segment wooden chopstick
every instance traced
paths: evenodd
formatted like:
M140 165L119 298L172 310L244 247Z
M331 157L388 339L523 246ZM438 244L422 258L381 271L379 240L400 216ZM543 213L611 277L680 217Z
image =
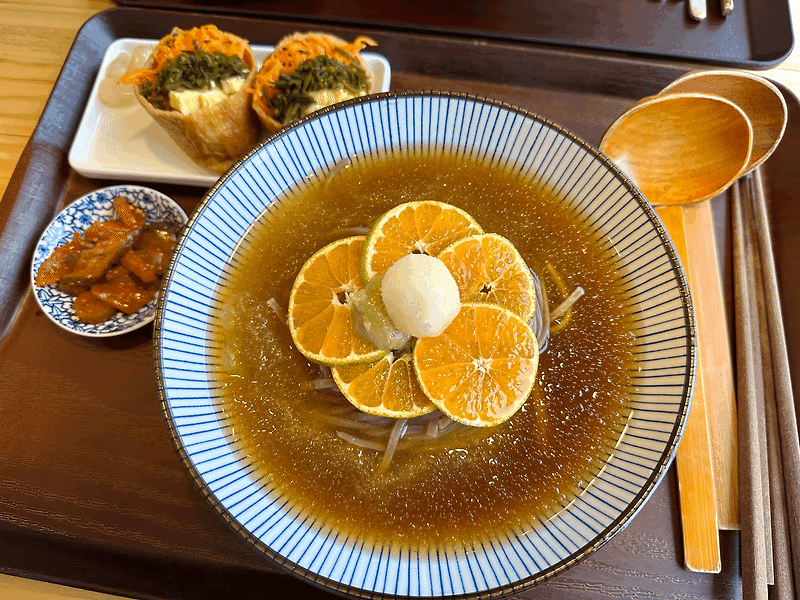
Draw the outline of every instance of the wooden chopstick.
M775 399L781 446L787 515L791 544L794 581L800 583L800 440L798 436L797 417L792 389L790 371L772 242L767 209L767 199L762 175L759 168L753 172L753 189L755 204L755 221L764 282L764 291L772 361Z
M759 442L758 435L755 364L753 338L755 308L748 290L748 258L752 259L752 248L747 247L741 192L735 184L731 189L731 206L733 237L734 275L734 294L736 314L738 426L739 442L739 485L743 597L753 600L767 600L768 594L765 542L765 529Z
M758 250L755 239L752 193L749 186L750 179L740 178L734 185L739 186L742 208L743 233L746 252L745 264L747 289L746 293L750 303L751 339L751 354L749 358L753 363L753 371L755 378L755 393L758 452L758 463L760 467L764 527L765 563L767 582L770 585L774 584L774 567L772 533L772 517L770 487L770 472L768 458L768 449L766 419L766 393L767 381L771 379L772 371L764 369L764 362L768 357L771 366L771 357L765 354L765 342L766 330L762 333L758 299L762 296L757 285L760 268Z
M794 587L791 566L791 549L788 523L786 513L782 455L780 446L779 425L775 402L774 384L772 378L773 366L768 331L762 262L759 251L759 256L754 265L754 282L757 292L755 296L758 309L758 326L763 378L765 423L767 448L768 485L771 509L771 523L766 524L771 530L773 553L774 595L777 600L794 600ZM746 183L748 191L747 196L752 200L755 196L753 189L754 182L752 177L748 177Z

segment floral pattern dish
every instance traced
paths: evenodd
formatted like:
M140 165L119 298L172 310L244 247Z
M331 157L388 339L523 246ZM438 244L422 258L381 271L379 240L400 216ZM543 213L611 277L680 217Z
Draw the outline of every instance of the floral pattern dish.
M67 242L75 232L82 232L97 220L107 220L114 217L113 198L120 196L126 196L132 204L146 212L148 221L168 221L186 223L187 217L183 210L169 197L153 189L132 185L117 185L96 190L78 199L68 206L48 225L37 244L31 264L31 283L35 299L44 313L57 325L67 330L84 336L99 337L115 336L132 331L152 322L156 307L156 298L134 314L129 315L119 312L112 318L100 324L90 324L79 321L73 307L74 297L59 290L57 286L37 286L33 283L40 266L55 248Z

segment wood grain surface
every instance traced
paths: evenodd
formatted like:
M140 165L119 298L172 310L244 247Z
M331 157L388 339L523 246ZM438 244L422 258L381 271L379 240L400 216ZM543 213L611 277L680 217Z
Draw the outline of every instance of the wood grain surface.
M736 435L736 420L733 363L733 356L727 326L731 321L725 303L725 295L720 277L710 278L707 272L718 273L722 265L717 255L717 246L712 207L710 201L682 207L685 228L689 231L704 232L704 235L687 236L687 249L689 256L706 268L694 269L689 268L689 282L696 313L706 316L697 322L698 338L698 354L702 365L706 399L707 417L717 509L717 522L720 529L739 529L737 462L738 450Z
M0 197L4 194L16 167L24 168L29 158L23 154L78 31L91 16L115 5L107 0L18 0L10 2L0 1L0 147ZM158 464L127 464L119 466L141 474L135 489L115 489L102 505L91 505L78 509L80 517L73 532L85 528L96 536L113 541L136 535L143 537L128 539L131 548L152 552L164 528L180 531L182 518L193 527L202 522L202 531L191 530L185 547L170 550L199 562L216 560L220 547L204 555L204 541L214 544L230 535L231 562L251 563L259 559L246 546L235 544L232 535L210 510L197 515L198 506L191 502L182 504L180 498L196 498L189 479L176 476L183 471L175 455ZM121 458L114 452L85 455L80 472L74 472L76 441L97 438L89 417L99 408L90 401L100 383L89 379L52 380L46 362L26 374L51 393L67 385L71 399L84 396L88 402L42 419L42 426L52 428L49 447L38 449L39 456L47 454L55 465L69 470L46 491L32 488L22 472L3 494L21 503L27 496L47 497L48 513L39 515L38 529L56 531L75 515L60 508L92 493L74 489L76 482L89 481ZM589 565L598 586L593 588L568 571L537 597L562 598L580 589L583 597L592 598L608 594L627 598L651 584L642 573L624 573L600 557ZM136 446L161 443L166 434L158 409L137 405L136 398L142 394L152 394L151 383L117 381L131 428L111 435L104 443ZM664 531L647 531L644 520L635 519L626 530L626 540L607 550L654 564L663 560L681 533L667 524ZM0 597L15 600L101 600L111 596L0 574ZM102 521L102 513L114 514L133 495L149 495L152 503L162 506L159 518L144 512L127 515L138 524L126 531ZM781 66L761 73L800 94L800 53L796 50ZM741 591L696 578L683 588L683 597L738 597ZM654 514L669 514L677 504L675 480L668 478L657 496L644 508ZM4 440L0 442L0 452L24 457L24 435L7 435L25 423L4 422ZM142 341L134 336L108 348L119 362L143 360L135 348ZM99 345L83 340L74 347L75 338L56 338L61 352L93 353ZM40 324L17 330L29 340L17 338L3 342L34 345ZM84 415L78 426L61 430L59 418ZM42 540L42 560L59 561L59 554ZM422 76L406 81L399 72L396 85L424 86L427 80ZM723 556L722 570L727 579L735 581L734 564ZM471 89L474 93L503 94L503 90L488 83L481 89ZM737 548L733 532L723 532L723 546ZM664 590L675 584L673 575L657 575ZM790 0L795 23L800 22L800 0ZM535 100L545 108L556 101L545 93ZM13 536L0 541L0 549L13 546ZM74 193L92 182L71 182ZM13 571L19 575L36 576L22 566ZM587 133L597 143L601 131L593 129ZM64 573L59 579L82 585ZM165 495L161 490L177 488L179 492ZM58 360L58 352L53 351L47 360ZM23 393L24 387L14 383L16 391ZM86 548L87 557L97 549ZM0 367L0 388L4 384ZM137 439L127 439L135 431Z
M693 394L692 407L675 460L677 470L682 519L682 526L685 566L692 570L717 574L721 567L718 524L707 414L707 401L703 374L706 365L702 359L701 342L698 338L697 375ZM656 210L672 240L682 264L689 265L689 258L682 206L657 206ZM690 278L688 285L694 298L694 288Z

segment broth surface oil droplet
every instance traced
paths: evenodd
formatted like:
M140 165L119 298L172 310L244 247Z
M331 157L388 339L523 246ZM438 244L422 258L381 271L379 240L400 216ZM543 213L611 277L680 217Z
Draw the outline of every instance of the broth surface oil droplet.
M227 288L221 290L224 319L216 341L226 359L217 376L224 386L224 407L245 452L255 458L272 484L323 521L351 534L392 542L439 543L528 527L531 518L546 518L594 477L615 444L628 410L628 389L633 371L632 318L626 311L629 303L605 245L551 192L524 181L512 172L459 157L417 155L356 161L330 179L285 200L248 235L239 264ZM286 308L295 277L308 257L352 228L366 228L393 206L422 198L446 202L466 211L487 232L507 237L546 289L552 310L580 286L585 294L560 320L565 326L551 332L547 351L541 355L534 389L525 404L501 426L449 431L447 421L431 420L413 444L398 447L387 470L377 475L380 453L350 444L337 435L337 409L348 402L323 388L331 373L307 361L293 346L288 328L269 306L269 301Z

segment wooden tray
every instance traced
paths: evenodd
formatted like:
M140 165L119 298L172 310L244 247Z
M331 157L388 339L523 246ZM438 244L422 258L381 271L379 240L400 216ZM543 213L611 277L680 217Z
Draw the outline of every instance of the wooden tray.
M385 0L369 3L358 0L295 0L283 2L263 0L225 2L220 0L115 0L117 4L130 7L190 10L287 19L305 19L320 24L355 24L359 27L412 30L424 33L442 32L456 35L532 42L570 48L598 50L657 58L678 59L760 70L773 66L787 57L794 45L788 0L738 0L731 15L722 18L717 0L709 0L706 19L700 22L689 19L686 0L592 0L570 1L538 0L505 0L501 2L482 2L470 1L438 5L427 0Z
M39 123L0 202L0 496L0 571L135 597L180 599L332 597L281 572L232 532L192 485L171 443L156 394L151 326L119 338L89 340L58 329L38 310L30 292L29 265L36 240L47 223L65 204L90 191L116 182L83 178L68 167L67 153L106 47L120 37L153 38L175 25L184 28L211 21L258 44L270 44L288 32L313 26L307 22L118 8L96 15L80 30ZM346 38L362 32L372 36L393 67L392 89L435 89L468 92L496 98L544 115L596 145L611 121L640 97L654 93L691 66L522 44L402 31L359 30L334 26L327 29ZM740 597L738 533L722 533L723 571L715 576L684 571L674 468L628 527L596 553L558 578L516 596L522 598L669 597ZM792 266L800 249L800 172L795 168L800 142L800 102L786 91L790 114L784 142L764 167L775 220L775 237L792 365L800 365L800 272ZM724 281L729 284L730 257L724 197L715 200ZM155 188L175 198L189 214L198 205L202 189L154 184Z

